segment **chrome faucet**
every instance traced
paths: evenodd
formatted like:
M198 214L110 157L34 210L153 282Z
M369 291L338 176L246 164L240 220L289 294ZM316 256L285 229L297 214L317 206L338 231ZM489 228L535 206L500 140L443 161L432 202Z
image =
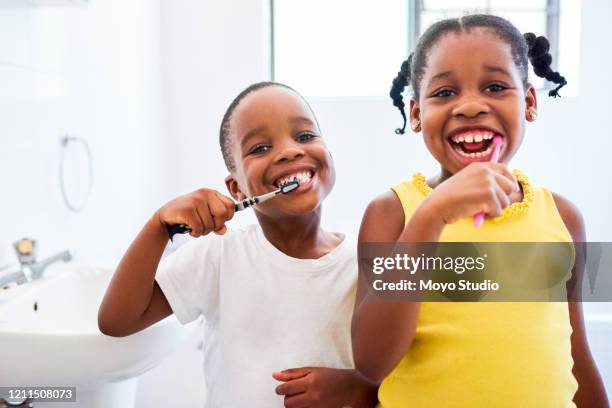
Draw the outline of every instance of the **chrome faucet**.
M41 261L36 262L36 241L25 238L13 244L20 264L19 270L3 274L0 278L0 288L9 283L14 282L18 284L22 284L33 280L40 279L48 266L59 261L67 262L73 259L73 254L70 250L65 250L51 256Z

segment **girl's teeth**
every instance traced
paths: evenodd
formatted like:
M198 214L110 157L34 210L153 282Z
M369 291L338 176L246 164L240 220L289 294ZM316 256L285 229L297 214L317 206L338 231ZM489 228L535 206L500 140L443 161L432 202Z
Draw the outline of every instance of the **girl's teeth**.
M474 141L477 142L481 142L483 139L482 135L478 134L474 137Z
M471 143L473 142L473 137L469 135L468 135L466 136L465 136L464 140L466 141L464 142Z

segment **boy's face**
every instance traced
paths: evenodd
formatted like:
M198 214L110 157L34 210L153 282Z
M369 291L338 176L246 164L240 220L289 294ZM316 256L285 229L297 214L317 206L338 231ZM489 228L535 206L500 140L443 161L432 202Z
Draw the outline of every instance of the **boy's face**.
M444 35L434 44L429 53L421 85L418 101L411 100L411 121L419 120L427 147L443 168L454 174L473 161L490 161L493 149L492 142L493 135L501 135L503 139L499 161L507 163L516 152L523 138L527 109L536 107L535 90L530 86L525 92L519 71L512 58L510 45L489 30L477 28L468 33L451 33Z
M291 90L277 86L269 86L255 91L243 98L234 111L231 118L229 135L232 155L236 167L226 179L227 186L234 199L241 200L276 190L282 182L297 177L300 181L299 188L285 195L268 201L253 208L258 212L272 216L305 214L317 208L332 189L335 181L335 172L332 159L322 138L313 114L302 98Z

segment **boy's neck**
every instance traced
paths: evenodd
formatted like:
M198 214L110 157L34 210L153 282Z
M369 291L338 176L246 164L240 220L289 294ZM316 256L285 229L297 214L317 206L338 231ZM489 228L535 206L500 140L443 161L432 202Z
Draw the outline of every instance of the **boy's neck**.
M258 220L266 239L280 251L289 256L300 259L318 259L331 251L341 242L341 238L320 228L321 207L305 215L298 216L278 217L272 217L256 212Z

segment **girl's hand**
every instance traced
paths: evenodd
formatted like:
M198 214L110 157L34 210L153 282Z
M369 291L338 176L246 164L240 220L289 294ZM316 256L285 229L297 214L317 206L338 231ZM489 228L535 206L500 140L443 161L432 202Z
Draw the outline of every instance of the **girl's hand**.
M159 209L156 213L157 218L164 229L171 225L178 224L187 224L191 229L190 236L197 237L205 235L212 231L221 235L225 233L227 229L224 223L233 217L235 210L235 204L232 199L214 190L204 188L179 197L169 202Z
M451 224L462 218L470 217L477 213L482 212L493 218L501 215L503 209L511 204L510 194L519 190L519 186L515 177L504 164L482 162L470 164L445 181L438 185L422 203L422 210L427 209L430 214L441 219L446 224Z
M355 407L374 407L377 403L377 386L364 378L358 371L351 369L338 369L319 367L304 367L302 368L295 368L273 373L273 378L284 383L276 387L276 393L284 396L284 407L289 408L336 408L348 406Z

